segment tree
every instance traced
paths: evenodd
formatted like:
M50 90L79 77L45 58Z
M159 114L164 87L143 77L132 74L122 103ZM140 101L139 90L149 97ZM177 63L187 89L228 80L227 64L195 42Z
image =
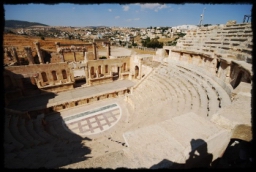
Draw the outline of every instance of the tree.
M163 43L158 41L157 39L152 39L151 41L149 37L146 37L148 38L142 41L142 45L145 47L152 48L162 48L163 47Z
M138 46L138 44L137 43L133 43L132 46Z

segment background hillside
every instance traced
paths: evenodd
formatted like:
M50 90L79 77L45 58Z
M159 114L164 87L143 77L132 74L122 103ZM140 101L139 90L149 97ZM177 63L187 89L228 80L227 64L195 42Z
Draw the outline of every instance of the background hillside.
M31 22L26 21L12 20L5 20L5 27L15 28L19 28L24 27L22 28L33 26L47 26L49 25L41 24L43 23Z

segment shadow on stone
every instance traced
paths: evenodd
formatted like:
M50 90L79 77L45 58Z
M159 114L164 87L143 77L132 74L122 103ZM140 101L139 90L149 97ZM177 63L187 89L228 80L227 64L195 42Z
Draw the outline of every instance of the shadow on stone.
M200 139L195 139L197 140L192 139L190 142L191 146L191 152L189 153L189 157L184 164L180 163L173 162L169 160L165 159L158 163L150 167L150 169L179 169L198 168L209 168L213 158L213 155L208 153L207 147L207 143L204 140Z
M57 94L44 91L24 85L24 79L30 79L30 76L25 76L21 74L16 74L9 71L5 70L4 81L5 90L4 133L4 166L11 169L16 168L59 168L66 165L86 160L91 151L83 142L87 142L92 139L84 138L71 132L66 126L59 112L55 112L52 108L47 107L47 103L53 98L57 96Z

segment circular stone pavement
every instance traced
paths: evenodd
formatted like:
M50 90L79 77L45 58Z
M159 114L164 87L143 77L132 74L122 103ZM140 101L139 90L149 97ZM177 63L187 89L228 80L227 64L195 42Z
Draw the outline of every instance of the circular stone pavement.
M119 120L121 116L121 110L118 104L114 103L109 105L104 106L84 112L79 113L74 115L63 118L63 125L65 129L78 135L84 136L88 135L97 134L105 131L114 126Z

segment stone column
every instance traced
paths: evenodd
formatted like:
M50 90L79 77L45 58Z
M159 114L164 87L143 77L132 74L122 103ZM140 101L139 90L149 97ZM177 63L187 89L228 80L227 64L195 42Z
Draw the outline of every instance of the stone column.
M133 89L135 88L131 87L130 92L131 95L133 95L133 91L135 91Z
M98 69L95 69L96 77L96 78L100 78L99 77Z
M171 59L172 57L172 51L173 50L169 49L169 53L168 58Z
M82 48L83 57L85 58L86 50L85 48Z
M109 59L110 53L110 43L107 43L107 59Z
M88 80L88 85L91 85L91 72L89 67L87 67L88 73L88 79L87 82Z
M121 76L121 72L122 68L121 66L117 66L119 67L119 75L118 73L119 77L119 80L122 80Z
M55 42L56 48L56 49L60 48L60 42Z
M94 42L92 43L93 47L94 59L95 60L99 60L97 59L96 48L96 43Z
M68 82L72 82L72 80L71 75L68 75Z
M8 48L4 48L4 57L9 58L8 52Z
M87 64L84 68L85 76L86 81L86 85L88 85L89 75L88 67Z
M40 43L38 42L34 42L36 48L37 54L38 55L40 64L43 64L44 62L44 61L41 50L40 49Z
M32 54L31 47L24 47L25 52L26 50L27 58L28 60L30 65L33 64L35 64Z
M138 74L139 78L137 79L141 79L142 71L141 73L142 67L142 63L140 58L139 67L139 76Z
M103 70L104 65L99 65L101 66L100 71L101 76L103 74L105 74Z
M12 52L14 57L18 64L20 64L18 57L17 52L15 47L10 48L12 49Z
M226 69L226 77L225 81L226 83L230 83L230 78L231 68L229 63Z
M64 63L65 61L64 52L64 48L63 50L62 48L61 53L63 60Z
M87 63L88 61L88 52L85 52L84 59L84 63Z
M76 52L75 51L73 52L74 58L73 59L75 63L76 61Z

